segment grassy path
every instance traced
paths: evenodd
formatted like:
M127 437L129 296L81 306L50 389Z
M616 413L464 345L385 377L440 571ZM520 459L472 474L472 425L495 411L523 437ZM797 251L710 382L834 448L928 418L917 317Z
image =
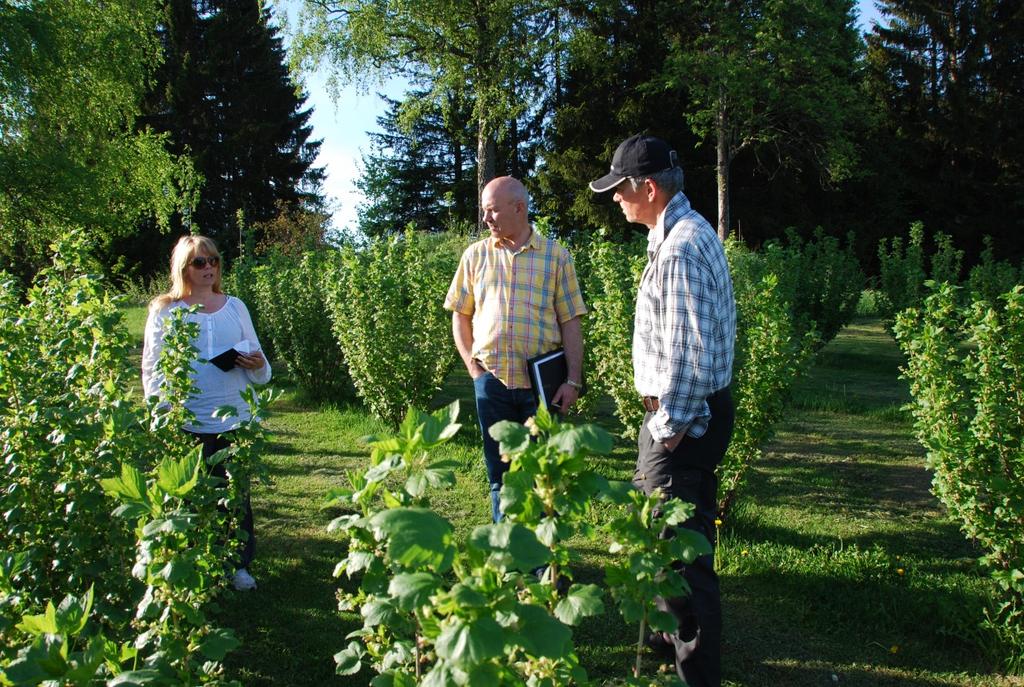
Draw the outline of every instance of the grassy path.
M912 438L910 421L899 409L908 399L905 381L898 380L899 351L877 322L861 322L849 327L820 354L809 376L798 386L785 422L752 477L723 534L720 561L726 617L726 675L737 685L904 685L911 686L1024 684L994 675L985 651L992 639L978 628L987 601L987 588L974 563L977 555L929 492L930 475L923 465L923 452Z
M928 687L963 685L1024 685L1023 680L995 675L990 636L978 629L988 593L973 561L977 557L928 491L930 478L899 406L906 401L906 385L897 379L900 354L876 321L852 325L822 352L814 368L798 389L787 418L721 530L719 567L722 574L725 621L724 672L729 686L902 685ZM384 430L358 410L312 410L285 398L270 421L275 435L269 459L274 483L255 492L258 592L225 599L221 618L244 639L245 645L229 658L229 675L248 685L367 685L371 677L366 671L352 678L335 677L331 656L346 645L345 635L359 625L358 618L335 611L333 568L344 546L324 529L332 514L319 509L325 492L366 459L358 437ZM440 400L463 399L464 427L450 453L462 466L457 487L439 496L438 508L464 534L488 517L477 429L468 407L473 390L456 375ZM575 630L579 653L592 678L625 677L635 630L625 626L611 608L605 617ZM624 442L599 467L608 477L627 478L636 450ZM605 555L599 545L581 545L580 579L597 582Z

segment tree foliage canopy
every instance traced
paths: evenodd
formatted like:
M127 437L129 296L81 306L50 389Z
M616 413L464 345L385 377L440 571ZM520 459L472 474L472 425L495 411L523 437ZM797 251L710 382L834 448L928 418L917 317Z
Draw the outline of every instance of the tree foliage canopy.
M879 4L885 21L867 36L868 86L881 122L880 135L886 151L882 165L899 172L886 178L899 195L901 213L952 235L973 254L980 252L983 234L1004 233L1003 249L1019 253L1024 247L1021 236L1024 195L1024 138L1018 121L1024 108L1024 7L1008 0L958 0L946 2L888 1Z
M165 58L147 95L142 121L168 136L169 147L177 154L190 156L204 180L196 206L187 218L177 218L177 229L199 231L215 239L228 259L239 255L238 216L262 232L281 210L280 205L322 210L321 184L325 173L314 164L321 144L312 138L311 114L290 76L282 42L272 21L271 10L252 0L164 0L157 32ZM139 260L152 259L152 243L135 241L124 250L136 252ZM261 243L270 238L261 234L252 238ZM155 227L143 227L152 237ZM170 248L158 252L161 261Z
M853 138L862 119L857 64L861 44L854 25L853 0L818 0L798 3L769 0L704 0L696 5L697 33L681 31L670 33L671 52L665 70L654 77L653 82L668 90L687 89L690 95L685 117L699 137L716 142L720 237L731 231L729 207L729 174L732 161L747 148L783 167L810 165L825 179L842 179L853 174L857 159Z
M427 0L405 3L370 0L306 0L294 42L293 62L309 69L326 61L339 80L367 83L372 75L398 75L428 88L424 96L412 101L406 111L409 122L432 108L439 108L447 121L453 116L451 94L470 104L477 135L477 193L495 174L496 143L522 114L543 98L545 62L551 53L553 11L546 0L494 0L485 3L468 0Z
M359 225L362 232L371 237L400 233L410 224L420 230L439 231L447 227L452 220L474 222L472 203L467 202L473 195L474 184L471 178L472 151L466 145L466 133L463 127L449 126L439 109L423 113L413 123L410 131L404 130L400 122L402 102L388 99L389 110L377 119L382 132L370 134L372 150L363 154L364 172L356 184L367 200L359 206ZM469 114L464 107L460 113L454 104L450 107L448 121L468 123ZM418 98L414 92L410 99Z
M95 244L101 247L131 230L137 220L151 215L162 226L176 209L189 204L193 179L189 163L164 151L164 138L148 130L133 130L139 101L160 56L154 31L158 8L157 0L41 0L29 3L0 0L0 222L7 236L0 244L0 265L27 278L46 262L46 253L56 225L86 226Z

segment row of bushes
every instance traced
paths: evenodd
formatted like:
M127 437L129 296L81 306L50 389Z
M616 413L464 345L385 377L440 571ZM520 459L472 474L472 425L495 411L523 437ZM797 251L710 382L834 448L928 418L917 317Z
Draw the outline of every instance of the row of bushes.
M1008 262L995 260L992 240L987 238L981 258L960 284L962 254L945 234L936 234L929 250L921 223L912 225L906 241L899 237L880 243L879 313L907 358L902 372L910 385L915 435L926 452L928 466L933 472L933 491L967 535L983 549L982 564L991 573L997 590L998 605L987 616L987 622L1010 648L1009 669L1024 670L1024 386L1024 285L1024 272Z
M213 460L224 461L233 482L227 488L207 473L199 450L179 430L186 417L183 401L190 392L189 364L195 353L190 341L196 332L179 316L160 362L169 404L145 406L135 392L139 370L131 363L133 343L122 321L119 305L89 267L86 244L79 239L68 239L57 245L53 267L41 273L30 290L22 293L14 280L0 277L0 446L3 481L0 504L0 683L17 685L94 683L168 685L223 682L221 660L238 642L230 630L216 627L206 613L225 586L234 543L227 535L235 509L256 467L252 451L261 438L258 424L244 424L234 448L220 452ZM269 399L253 394L251 401L258 407Z
M955 247L950 236L940 232L935 234L929 247L926 243L925 230L922 223L916 222L909 229L908 236L883 239L878 246L879 267L877 309L887 327L891 330L897 315L909 308L920 308L927 294L927 282L961 284L964 251ZM970 269L957 296L961 304L983 301L999 308L1002 295L1024 281L1024 265L1018 267L1007 261L996 259L994 241L986 235L979 262Z
M272 256L257 266L243 265L232 273L232 289L250 303L260 331L306 393L315 400L344 401L356 394L375 415L397 425L407 407L426 407L457 359L450 332L450 317L441 305L466 237L408 234L377 240L364 247L308 253L300 257ZM794 235L755 253L732 241L728 247L738 311L738 334L734 389L738 420L732 446L722 471L722 506L726 506L781 415L785 395L815 349L831 339L852 316L864 282L849 241L845 246L819 232L806 243ZM611 397L625 436L635 431L643 414L634 389L630 352L636 290L646 257L643 237L626 244L598 238L571 246L590 314L584 318L587 382L592 391L581 399L581 412L591 417L601 399Z
M907 359L904 370L914 401L910 404L916 436L926 451L928 467L933 471L933 491L959 523L963 532L983 549L982 564L990 572L998 591L998 606L986 619L1008 646L1015 647L1008 666L1018 672L1024 669L1024 286L1019 285L1000 297L995 304L979 295L966 305L960 287L932 282L920 308L903 310L896 318L895 335Z
M296 256L268 255L258 265L242 263L228 276L226 288L249 304L257 330L276 359L284 362L296 383L314 402L345 402L358 397L374 415L397 426L408 407L426 407L455 363L456 353L450 334L450 316L441 306L466 239L459 237L409 232L395 237L378 239L361 248L325 249Z
M345 383L341 370L350 369L361 395L376 414L396 422L407 405L425 406L455 358L440 304L464 238L407 236L371 245L367 250L305 257L299 263L279 258L255 269L256 301L264 326L287 361L304 361L292 366L297 377L314 369L308 389L315 396L327 398L311 384ZM793 235L756 253L730 242L728 249L738 309L738 334L734 386L738 420L730 450L720 470L720 508L726 511L781 415L788 390L815 350L829 341L853 315L865 280L854 259L852 245L818 233L807 243ZM993 621L1011 636L1020 633L1022 565L1018 553L1021 512L1004 487L1021 483L1011 461L996 471L992 459L975 460L970 481L952 479L938 456L962 470L966 462L954 451L938 452L937 443L979 453L976 422L984 421L988 436L999 436L1003 452L1019 432L1021 413L1012 411L1012 401L1022 395L1011 385L1006 409L998 416L1007 426L998 431L990 417L967 409L984 405L979 396L945 420L952 398L939 404L922 392L942 381L975 379L967 369L977 358L953 353L981 335L967 331L966 322L973 320L988 328L1010 298L999 296L1020 280L1020 271L996 258L990 241L979 263L971 270L964 287L954 292L960 320L937 329L960 338L960 345L947 348L945 368L918 362L924 334L905 325L899 339L908 356L919 434L936 472L936 492L961 520L966 531L987 546L986 558L1006 595L1003 609ZM583 398L583 411L592 413L599 399L610 396L625 435L635 430L643 413L635 400L630 355L636 287L645 261L645 242L617 243L598 238L572 247L590 312L584 323L591 394ZM900 238L880 243L879 313L891 327L897 313L924 303L928 280L955 281L960 273L962 253L941 233L935 239L935 250L926 256L923 227L914 224L905 246ZM999 542L979 536L978 512L984 512L1005 536ZM960 434L956 442L934 429L952 422ZM1004 360L998 369L1019 381L1019 368ZM359 364L344 363L348 349ZM278 314L281 303L290 303L287 315ZM1019 351L1004 341L1004 355ZM990 399L994 391L976 390Z

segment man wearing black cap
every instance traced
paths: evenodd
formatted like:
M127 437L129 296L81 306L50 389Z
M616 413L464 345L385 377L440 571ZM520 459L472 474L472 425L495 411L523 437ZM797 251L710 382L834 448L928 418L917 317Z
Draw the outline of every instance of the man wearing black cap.
M677 498L696 504L696 513L682 526L703 533L714 546L717 487L715 469L724 456L732 433L734 411L729 389L733 365L736 314L731 279L722 243L708 221L693 209L683 192L683 174L674 152L662 139L638 134L625 140L614 152L610 173L590 184L592 192L612 191L627 220L648 226L648 260L638 290L632 350L635 386L646 411L638 442L638 457L633 483L648 495L659 488L666 498ZM719 585L711 553L682 568L691 589L690 597L658 600L658 607L671 613L680 622L677 633L648 638L652 646L673 650L678 675L692 687L720 686L721 615Z

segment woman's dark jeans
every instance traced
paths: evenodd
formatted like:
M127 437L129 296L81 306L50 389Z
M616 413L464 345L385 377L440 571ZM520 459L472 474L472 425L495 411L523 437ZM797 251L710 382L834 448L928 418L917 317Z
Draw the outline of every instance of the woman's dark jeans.
M250 496L247 492L244 496L243 510L238 528L247 535L242 548L235 568L248 568L254 558L255 548L253 513ZM233 432L227 432L220 434L208 434L192 432L186 432L194 438L196 442L201 444L204 461L220 450L230 446L233 439ZM209 474L223 479L226 486L228 479L225 466L223 461L212 467ZM221 507L222 512L227 512L226 508Z

